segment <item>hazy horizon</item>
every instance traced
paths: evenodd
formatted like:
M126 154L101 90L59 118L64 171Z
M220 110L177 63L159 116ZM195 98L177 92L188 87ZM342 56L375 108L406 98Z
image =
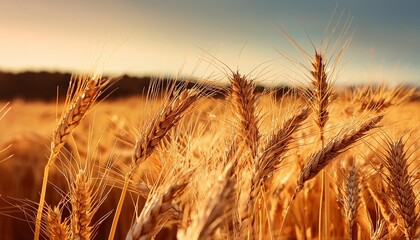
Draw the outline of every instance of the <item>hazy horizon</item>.
M420 7L420 3L413 0L401 2L387 1L319 1L315 2L293 1L223 1L219 0L210 2L198 1L122 1L58 2L46 0L26 3L0 0L0 36L0 70L16 72L29 70L37 71L79 72L95 65L103 69L105 73L114 75L127 74L136 76L153 75L175 75L182 69L183 75L206 76L223 73L202 59L214 56L234 70L238 69L245 75L259 65L261 81L274 82L301 80L299 75L294 75L289 61L280 55L279 51L306 63L280 30L282 26L309 54L313 54L306 32L317 47L323 38L325 26L335 10L335 20L343 13L340 27L349 19L353 20L349 31L355 34L340 63L341 74L337 84L350 84L364 82L387 82L393 85L405 82L420 85L420 30L420 18L416 12Z

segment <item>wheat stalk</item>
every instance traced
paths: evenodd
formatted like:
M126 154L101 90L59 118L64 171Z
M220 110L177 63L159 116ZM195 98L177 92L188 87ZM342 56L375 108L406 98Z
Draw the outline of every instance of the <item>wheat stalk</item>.
M0 121L2 120L4 116L8 113L9 110L10 112L11 107L9 106L10 104L10 102L7 102L0 110ZM6 156L6 157L2 159L0 157L0 162L1 164L4 160L5 161L13 156L13 154L12 154L8 156ZM11 145L8 146L3 149L0 149L0 154L4 151L6 151Z
M310 72L312 76L312 102L316 117L315 122L319 129L319 137L321 144L321 148L323 148L325 140L324 133L325 127L327 122L329 118L329 112L328 108L331 103L332 97L332 86L328 79L326 72L326 64L324 59L322 55L315 50L315 56L312 62L312 69ZM319 219L319 232L324 236L328 235L327 231L327 227L329 216L329 201L328 203L329 195L328 180L325 175L325 172L322 172L322 185L320 198Z
M9 110L10 112L11 107L9 106L10 104L10 102L7 102L2 108L1 106L0 113L0 120L2 120L4 116L8 113Z
M254 216L253 212L255 203L259 197L261 190L261 188L264 184L267 178L278 169L283 159L282 158L289 149L289 144L295 139L291 136L300 128L311 112L309 108L304 108L298 113L289 118L276 133L272 135L268 143L265 147L260 157L258 157L254 164L253 175L251 181L251 187L245 213L246 214L242 220L242 228L248 226L249 232L250 230L249 236L253 237Z
M153 152L158 144L171 128L175 126L184 115L188 108L201 97L200 91L196 89L188 89L183 91L173 99L165 104L161 110L152 120L145 130L136 141L129 170L125 175L123 188L114 217L109 236L109 240L112 240L114 237L119 217L123 204L128 187L132 174L142 162L146 160Z
M42 186L40 198L35 223L35 230L34 239L38 240L40 232L41 220L44 204L50 166L53 164L63 145L64 145L67 138L80 123L90 109L98 98L106 88L110 82L110 80L102 80L101 75L84 75L76 78L72 78L67 94L66 105L67 105L59 123L54 131L51 144L51 150L49 158L44 170Z

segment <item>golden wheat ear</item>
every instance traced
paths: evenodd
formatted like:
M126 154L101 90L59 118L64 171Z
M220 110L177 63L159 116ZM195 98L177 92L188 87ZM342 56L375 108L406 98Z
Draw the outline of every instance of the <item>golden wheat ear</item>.
M311 102L316 116L315 122L319 128L320 134L320 139L323 148L324 142L324 133L325 127L329 118L330 114L328 109L331 103L333 96L333 89L332 85L327 76L326 69L326 64L323 56L315 50L315 56L313 62L311 63L313 68L310 72L312 76L311 84L313 89L310 94L311 98Z
M70 201L72 209L71 216L71 233L73 239L91 239L93 235L93 228L91 224L94 215L96 211L94 200L93 183L91 178L85 170L80 169L76 176L75 180L71 187L70 194Z
M409 164L407 150L404 142L402 138L399 138L395 141L387 140L386 145L386 154L382 157L382 162L385 166L387 170L385 174L384 179L388 186L390 191L390 199L392 202L394 214L399 217L399 221L397 223L407 239L415 239L418 230L420 217L417 206L418 204L414 190L414 173L409 171Z
M167 181L162 183L158 182L151 191L148 197L145 205L142 211L135 221L126 237L127 240L141 240L152 239L164 226L170 218L170 213L173 208L175 199L183 192L190 182L193 171L191 171L179 176L172 176L178 179L171 184Z
M307 53L301 45L295 40L282 28L284 34L292 45L308 60L309 64L302 64L298 59L294 59L286 56L289 60L303 70L303 77L310 85L309 89L302 90L309 105L311 105L315 113L315 121L319 130L319 142L322 149L325 145L325 130L331 114L330 106L335 98L334 93L334 83L337 79L340 71L338 64L344 52L351 40L353 34L349 34L349 29L351 24L351 20L347 20L344 24L340 23L341 15L337 20L334 12L324 32L323 37L327 39L322 39L319 47L316 47L307 34L309 40L313 48L314 54ZM321 179L322 177L319 214L319 228L320 236L328 237L329 232L328 227L330 223L329 196L329 180L326 176L326 172L322 170ZM336 33L337 28L341 26L342 30L338 32L338 37ZM328 32L331 32L328 38L324 35ZM336 20L335 24L332 23Z
M237 131L239 135L245 143L251 153L253 159L257 154L259 143L261 137L259 131L259 117L256 110L257 98L255 94L255 85L249 80L245 76L241 76L238 72L232 74L229 79L231 83L231 92L233 103L234 108L239 122Z
M298 176L297 186L294 193L293 198L300 192L303 187L304 183L308 181L313 178L333 160L340 154L344 152L350 148L356 142L363 137L379 123L382 119L384 115L379 115L364 122L360 125L352 129L347 130L338 135L326 144L325 147L318 151L317 153L313 154L305 164Z
M53 165L62 147L65 143L68 137L80 123L92 107L97 100L109 86L112 81L109 79L103 79L101 75L93 74L87 74L76 77L72 77L66 98L66 106L60 120L53 133L51 144L51 150L49 158L44 170L43 180L39 203L38 209L35 222L35 230L34 239L38 240L40 232L41 220L44 204L50 166Z
M361 169L354 156L350 156L346 161L342 163L339 167L337 175L338 181L340 183L339 190L339 201L343 204L345 216L347 220L347 225L348 239L353 239L353 237L357 235L357 224L356 220L361 203L361 193L362 189L361 180Z
M150 156L156 147L159 143L172 127L174 127L181 119L184 115L188 108L200 98L201 94L199 90L195 89L189 89L183 91L176 97L165 105L159 113L151 122L140 136L135 145L134 150L132 157L132 166L133 170L142 162Z
M47 206L46 216L46 220L45 224L46 226L46 236L50 239L64 240L68 240L72 239L71 236L70 231L69 220L67 219L62 220L62 208L58 206L53 207Z

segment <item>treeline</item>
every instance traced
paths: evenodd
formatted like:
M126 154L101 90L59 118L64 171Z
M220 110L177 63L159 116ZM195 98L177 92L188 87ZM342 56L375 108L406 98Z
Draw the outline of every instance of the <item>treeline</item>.
M72 75L70 73L50 72L31 72L16 73L0 72L0 100L5 100L7 101L18 98L28 100L35 100L52 101L58 98L65 98L69 83ZM173 79L157 80L149 76L139 77L124 75L116 78L118 80L110 87L109 91L112 91L112 94L105 94L108 99L112 99L146 94L152 81L159 81L159 89L164 90ZM222 85L214 86L206 84L211 90L214 97L222 97L226 87ZM289 90L289 87L282 87L277 89L278 95L282 95ZM257 86L256 91L259 92L265 91L263 86ZM192 81L187 83L188 88L196 84ZM184 84L183 80L179 80L179 84Z
M57 95L60 98L65 98L72 74L69 73L51 72L31 72L16 73L12 73L0 72L0 100L9 100L19 98L29 100L40 100L49 101L57 99ZM113 86L110 90L114 89L115 90L109 97L113 98L131 95L141 94L143 89L147 89L150 83L151 79L150 77L131 77L124 74Z

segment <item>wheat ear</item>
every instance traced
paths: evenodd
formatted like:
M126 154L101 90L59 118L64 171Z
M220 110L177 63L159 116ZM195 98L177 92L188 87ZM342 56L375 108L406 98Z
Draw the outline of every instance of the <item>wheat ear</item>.
M54 240L70 240L71 238L69 227L67 219L63 221L62 220L62 213L61 209L57 206L53 208L52 208L48 206L47 208L46 225L46 232L49 239Z
M408 169L409 165L404 143L401 137L399 139L393 142L389 141L388 144L387 155L383 160L383 162L388 171L388 173L385 178L389 188L396 215L402 219L402 223L397 222L405 235L406 239L414 239L418 227L419 215L416 211L416 206L417 204L416 197L413 186L413 179Z
M380 115L370 119L362 124L356 128L348 130L343 133L338 135L326 144L326 146L311 156L309 160L305 164L298 176L297 185L294 195L292 197L293 200L303 187L304 183L313 178L333 160L340 154L344 152L349 149L351 145L358 141L361 138L366 135L367 132L376 127L376 126L382 119L384 115Z
M240 124L238 130L242 138L251 152L252 158L256 156L257 152L258 145L260 140L260 135L258 127L259 122L259 118L256 112L256 106L257 98L254 92L255 90L255 85L244 76L242 76L237 72L233 73L230 79L232 90L232 94L233 104L238 115Z
M153 118L151 122L136 141L129 170L126 174L124 180L124 184L113 220L109 236L109 240L112 240L114 237L119 217L132 174L142 162L146 160L153 152L158 144L171 128L176 125L183 116L187 110L194 103L201 97L200 91L196 89L188 89L183 91L173 99L165 104L159 113Z
M173 209L173 204L176 197L186 188L189 183L190 177L193 172L189 172L183 176L176 182L171 185L167 190L162 192L159 185L151 192L141 213L139 217L136 218L135 222L132 226L126 237L126 240L144 240L151 239L157 234L167 221L170 216L170 210Z
M311 111L309 108L305 108L297 114L288 119L276 133L272 135L268 143L260 157L254 162L253 176L251 180L251 187L246 209L245 216L242 221L242 227L248 226L250 231L249 236L253 237L254 216L253 212L255 203L260 195L261 188L264 184L266 179L278 169L283 159L282 158L289 149L289 144L295 139L291 136L301 127L303 123L308 117Z
M69 89L67 93L67 97L66 104L68 105L59 123L54 131L51 144L51 150L49 158L44 170L42 186L35 224L35 230L34 239L38 240L40 232L41 220L44 204L50 166L53 164L62 147L65 143L67 138L80 123L97 99L103 92L111 80L102 80L101 76L95 76L97 75L89 76L88 75L76 78L72 78Z
M358 232L355 224L356 217L361 203L361 188L359 168L353 156L349 160L348 164L343 164L341 168L342 188L340 188L343 200L344 210L347 220L348 239L353 239L353 233Z
M91 223L93 217L96 211L93 203L94 199L93 192L93 185L92 180L83 169L80 169L73 184L71 188L70 200L72 208L71 217L71 227L72 239L88 240L92 238L93 234Z
M328 108L331 102L332 98L332 85L329 83L326 72L326 66L325 61L322 55L315 50L315 55L314 59L312 63L312 69L310 72L312 76L312 80L311 83L313 88L312 95L313 107L315 111L316 118L315 121L320 131L320 139L323 148L324 140L324 132L325 126L329 118L329 113Z
M325 126L329 118L329 113L328 108L331 102L332 96L332 87L327 77L326 70L326 66L325 61L322 55L315 50L315 56L312 62L312 69L310 72L312 76L312 80L311 83L313 88L312 95L312 99L316 117L315 122L319 129L319 135L322 149L324 147L325 139L324 134ZM329 201L328 203L329 195L328 180L325 175L324 170L321 175L322 181L320 198L319 219L319 233L324 236L328 235L327 231L327 227L329 216Z

